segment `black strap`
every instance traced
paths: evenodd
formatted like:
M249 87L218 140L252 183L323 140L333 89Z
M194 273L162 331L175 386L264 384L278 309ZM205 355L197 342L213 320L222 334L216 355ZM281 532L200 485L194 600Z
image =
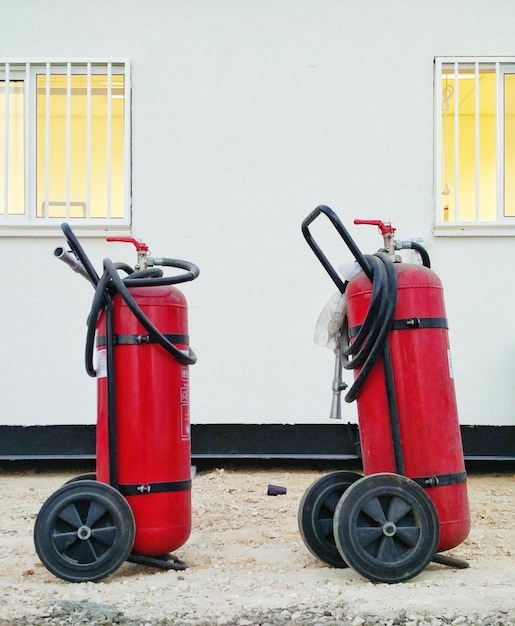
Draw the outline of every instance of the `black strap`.
M435 475L427 477L410 478L422 487L427 488L453 485L467 482L467 476L466 472L461 472L457 473Z
M129 334L118 334L114 336L114 345L140 345L153 343L157 343L156 341L152 340L148 334L135 335ZM189 336L180 334L163 334L170 342L180 344L189 345ZM96 342L96 347L101 347L106 345L106 337L102 335L97 337Z
M160 493L181 491L190 490L192 483L191 479L189 480L167 482L136 484L129 485L120 483L119 488L120 493L125 496L144 495L154 493Z
M397 319L393 321L391 330L410 330L417 329L440 328L449 329L447 318L420 318L412 317L414 318ZM358 325L348 329L348 336L351 338L356 337L362 325Z
M392 330L406 330L424 328L440 328L449 329L447 318L418 318L414 317L412 318L400 319L394 320Z

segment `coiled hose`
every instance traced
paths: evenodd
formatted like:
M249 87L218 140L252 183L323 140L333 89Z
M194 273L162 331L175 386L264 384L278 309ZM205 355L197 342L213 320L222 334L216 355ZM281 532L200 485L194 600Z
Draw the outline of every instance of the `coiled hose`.
M351 345L347 337L342 346L342 356L348 361L343 365L346 370L362 368L345 396L345 401L349 403L356 399L376 362L384 352L387 345L387 337L392 326L397 297L397 277L392 260L388 255L382 252L378 252L373 255L363 255L371 271L372 291L370 305L365 319ZM352 355L352 359L348 359Z
M117 293L121 296L130 310L148 333L150 340L160 345L183 365L193 365L197 359L190 347L187 354L178 348L163 334L159 331L143 312L130 293L128 287L139 286L156 286L179 282L176 278L162 278L162 270L155 268L148 269L138 272L134 272L131 267L123 263L114 263L109 259L104 259L103 265L104 271L95 288L95 293L87 321L87 330L85 356L85 365L87 373L92 377L96 377L96 372L93 360L96 328L99 317L105 306L106 298L111 298ZM189 270L180 281L193 280L198 274L198 268L192 264L173 259L162 259L162 264ZM123 279L117 271L122 270L130 275Z

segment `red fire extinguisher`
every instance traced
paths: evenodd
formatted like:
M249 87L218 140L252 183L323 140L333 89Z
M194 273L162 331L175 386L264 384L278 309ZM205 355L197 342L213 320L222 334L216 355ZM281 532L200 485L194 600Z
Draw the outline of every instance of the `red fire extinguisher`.
M431 269L427 252L416 242L395 242L393 226L374 220L355 220L357 224L373 224L378 226L384 239L384 248L374 255L363 255L330 207L320 206L303 222L303 231L307 241L345 298L346 313L336 354L337 362L333 405L339 405L339 394L347 386L341 382L341 367L354 370L355 381L344 397L347 402L357 401L361 454L365 476L335 474L332 480L325 478L308 491L301 504L299 520L303 537L311 551L321 558L339 566L351 565L366 577L380 582L398 582L416 576L431 560L464 568L466 562L439 554L460 544L468 535L470 524L465 470L450 356L447 320L441 282ZM311 236L309 226L321 212L329 218L353 254L361 271L344 282ZM322 502L337 494L339 503L332 507L332 537L322 535ZM401 263L394 250L411 247L421 253L423 265Z
M86 371L97 379L98 397L96 474L80 477L65 485L44 504L36 522L35 533L36 550L47 568L61 578L72 581L99 580L116 570L125 560L166 569L184 569L186 565L168 554L187 542L191 528L191 462L189 388L189 366L197 360L189 345L186 299L174 284L194 280L200 272L194 264L182 260L150 257L147 245L132 238L108 238L109 241L125 241L135 245L139 257L135 270L125 264L104 260L104 273L99 277L70 228L64 223L63 228L74 257L59 249L57 255L90 280L96 288L89 318L86 345ZM179 275L165 276L159 265L185 270Z

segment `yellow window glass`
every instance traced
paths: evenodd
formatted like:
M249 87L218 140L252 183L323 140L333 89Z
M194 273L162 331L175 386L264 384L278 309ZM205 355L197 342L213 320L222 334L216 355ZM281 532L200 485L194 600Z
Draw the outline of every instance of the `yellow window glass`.
M504 128L504 215L507 217L515 217L515 74L509 73L504 74L504 103L505 107Z
M70 76L63 74L51 74L47 85L47 74L38 74L37 81L36 159L37 163L37 217L65 217L68 201L70 206L70 217L113 218L124 218L124 76L116 74L109 77L104 74L74 74Z
M8 95L6 91L6 81L0 81L0 125L0 188L4 194L7 194L7 215L23 215L25 211L25 196L24 131L24 81L8 81ZM4 204L5 196L0 204Z
M496 145L496 81L495 70L479 68L478 77L472 68L461 68L456 76L454 64L442 71L442 177L441 184L443 221L494 221L496 217L496 170L497 166Z

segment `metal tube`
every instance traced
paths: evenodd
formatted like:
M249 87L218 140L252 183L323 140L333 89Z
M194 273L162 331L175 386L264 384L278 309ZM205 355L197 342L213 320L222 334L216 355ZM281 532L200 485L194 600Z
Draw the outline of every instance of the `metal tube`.
M112 182L111 178L112 164L111 160L112 158L112 64L108 62L107 67L107 144L107 187L106 210L106 216L109 220L111 217L111 190Z
M49 211L49 201L50 179L50 115L51 103L50 94L51 96L50 86L51 76L50 63L46 63L45 95L45 194L44 213L43 217L48 217Z
M9 116L9 106L10 78L9 73L10 67L9 63L6 63L5 68L5 80L4 103L5 118L4 121L4 200L3 213L7 216L9 211L8 207L9 193Z
M86 213L85 217L90 219L91 195L91 149L92 141L91 137L92 117L91 92L91 83L92 79L91 70L91 63L87 63L87 76L86 99Z
M331 419L341 419L341 403L342 379L342 366L341 351L338 345L335 354L335 359L334 374L332 386L333 395L329 417Z
M71 97L72 93L71 82L71 63L67 63L66 91L66 210L66 219L70 219L71 215L71 152L72 148L71 143L71 125L72 121L71 116Z
M85 278L90 282L92 282L91 278L81 262L69 253L62 247L57 247L54 251L54 256L65 263L74 271L78 273Z

